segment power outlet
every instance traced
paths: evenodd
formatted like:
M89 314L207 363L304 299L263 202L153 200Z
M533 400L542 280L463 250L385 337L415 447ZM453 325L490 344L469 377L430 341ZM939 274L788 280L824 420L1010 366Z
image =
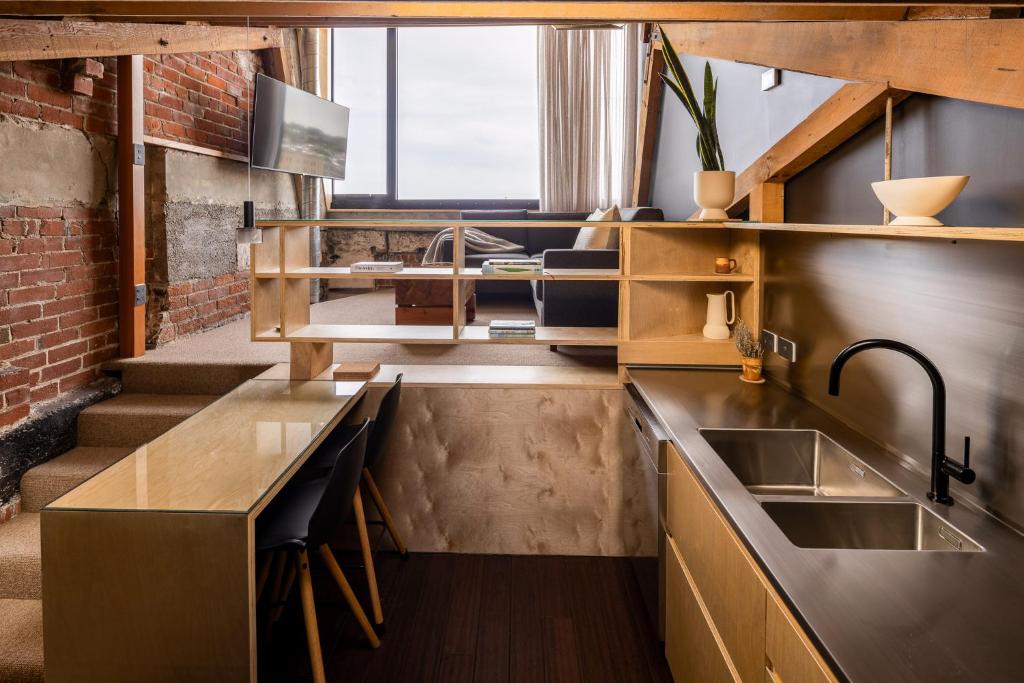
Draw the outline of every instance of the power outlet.
M781 336L777 336L776 352L786 360L792 363L796 362L796 354L797 352L796 343Z
M778 335L764 328L761 332L761 342L764 352L775 352L777 348Z

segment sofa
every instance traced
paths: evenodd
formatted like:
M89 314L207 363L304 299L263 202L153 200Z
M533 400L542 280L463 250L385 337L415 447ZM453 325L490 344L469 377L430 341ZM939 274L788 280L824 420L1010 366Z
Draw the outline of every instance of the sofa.
M583 212L547 212L520 210L480 211L474 210L461 212L461 220L481 222L476 227L490 234L524 246L524 251L506 254L466 254L466 267L481 267L484 261L491 258L524 259L539 256L545 269L619 268L619 249L573 249L580 227L531 229L525 228L487 228L486 221L552 220L583 221L590 214ZM618 283L590 281L506 281L486 280L477 282L477 298L484 303L490 297L511 296L532 296L542 326L616 327L618 323ZM662 221L665 217L660 209L649 207L620 208L622 221ZM445 257L451 261L451 248L449 243Z

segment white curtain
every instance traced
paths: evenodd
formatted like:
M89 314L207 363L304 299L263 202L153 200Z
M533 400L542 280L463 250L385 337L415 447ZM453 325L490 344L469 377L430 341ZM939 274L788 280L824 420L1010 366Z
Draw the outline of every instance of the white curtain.
M641 60L639 24L627 24L620 30L561 30L548 26L538 27L538 95L540 150L540 207L547 211L588 211L613 204L630 204L635 161Z

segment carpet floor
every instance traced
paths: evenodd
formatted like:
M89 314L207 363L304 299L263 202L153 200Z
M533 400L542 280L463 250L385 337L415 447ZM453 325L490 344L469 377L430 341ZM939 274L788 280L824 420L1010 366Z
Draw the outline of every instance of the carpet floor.
M334 361L372 361L389 364L593 366L615 365L616 357L613 348L562 347L554 353L545 345L519 344L454 344L434 345L412 344L355 344L339 343L334 346ZM289 361L289 344L273 342L251 342L249 316L211 330L182 338L154 350L148 350L144 356L129 362L190 364L209 363L260 363L273 364ZM313 305L311 309L311 323L394 325L394 289L383 289L368 293L352 295ZM475 325L485 325L495 318L537 319L532 303L513 301L478 304Z

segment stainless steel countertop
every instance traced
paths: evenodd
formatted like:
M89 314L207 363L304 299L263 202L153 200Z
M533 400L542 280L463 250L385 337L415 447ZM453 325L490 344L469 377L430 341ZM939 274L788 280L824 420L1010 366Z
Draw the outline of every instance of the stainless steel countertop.
M928 479L900 464L897 457L806 401L773 384L751 385L739 382L736 370L629 369L633 384L717 502L745 544L841 679L857 682L900 681L1019 681L1024 675L1024 537L958 497L952 508L927 501ZM978 553L914 551L809 549L794 547L697 431L701 427L738 428L801 428L821 430L895 483L915 500L979 542L987 551Z

